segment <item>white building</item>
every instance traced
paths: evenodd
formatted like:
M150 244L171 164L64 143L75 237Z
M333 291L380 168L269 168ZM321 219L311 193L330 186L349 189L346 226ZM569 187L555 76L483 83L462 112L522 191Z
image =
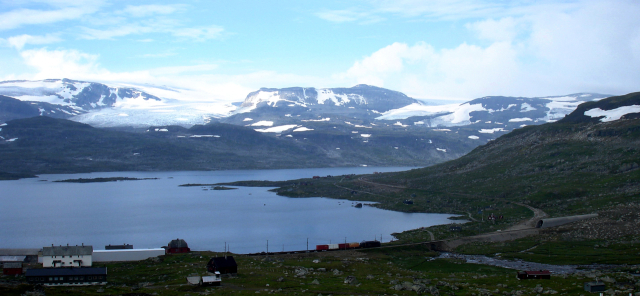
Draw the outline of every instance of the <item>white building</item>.
M157 248L153 249L125 249L103 250L93 250L93 262L112 262L135 261L139 261L154 257L165 255L165 249L161 248Z
M50 247L43 247L42 254L42 259L43 267L88 267L92 266L92 260L93 246L52 246Z

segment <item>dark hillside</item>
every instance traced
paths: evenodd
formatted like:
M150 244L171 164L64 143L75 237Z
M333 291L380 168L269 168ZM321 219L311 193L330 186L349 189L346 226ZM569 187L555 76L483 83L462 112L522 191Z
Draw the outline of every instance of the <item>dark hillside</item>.
M531 126L519 129L477 148L461 158L431 167L404 172L371 176L372 181L425 190L439 196L479 196L524 201L551 213L575 213L590 212L601 206L627 201L640 193L640 119L623 119L604 123L582 120L584 110L594 108L613 108L634 104L639 97L640 93L614 97L597 102L585 103L563 121L537 126Z

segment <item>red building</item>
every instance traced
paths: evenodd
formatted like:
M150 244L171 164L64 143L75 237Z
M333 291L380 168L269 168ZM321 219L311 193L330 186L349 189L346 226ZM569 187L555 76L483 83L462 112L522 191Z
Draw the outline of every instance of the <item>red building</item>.
M162 247L166 249L166 254L185 253L189 253L190 251L190 247L189 249L188 245L184 239L175 239L177 240L172 240L168 245L167 247Z
M7 262L3 264L3 274L6 275L19 275L23 273L23 269L22 264L21 262Z

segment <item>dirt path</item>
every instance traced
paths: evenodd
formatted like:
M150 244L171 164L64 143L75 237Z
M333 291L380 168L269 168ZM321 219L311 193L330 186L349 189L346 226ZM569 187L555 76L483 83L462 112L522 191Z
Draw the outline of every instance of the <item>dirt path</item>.
M528 205L516 202L512 202L518 205L526 207L534 213L533 217L527 220L522 221L519 223L506 229L506 231L517 230L531 228L535 228L535 225L539 219L543 218L548 216L545 212L540 209L532 207Z

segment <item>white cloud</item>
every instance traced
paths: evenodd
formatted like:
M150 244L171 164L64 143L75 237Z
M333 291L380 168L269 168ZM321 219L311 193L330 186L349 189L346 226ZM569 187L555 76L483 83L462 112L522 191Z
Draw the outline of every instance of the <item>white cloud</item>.
M172 74L172 75L191 72L205 72L217 69L219 65L213 64L201 64L199 65L185 66L163 67L150 70L150 73L156 75L167 75Z
M473 23L467 24L467 28L476 32L479 38L491 41L510 41L516 38L519 32L518 23L513 17L508 17L497 20L489 19Z
M121 11L135 17L145 17L150 16L156 14L171 14L184 8L183 5L128 5Z
M20 53L26 64L36 69L38 73L33 77L37 79L57 78L61 76L66 77L74 77L71 75L85 74L89 73L102 74L106 72L101 70L97 62L98 56L84 53L74 50L54 50L50 51L45 48L40 49L25 50Z
M196 27L191 28L187 27L178 27L173 24L169 24L160 22L148 22L144 24L140 23L127 24L105 29L95 29L86 27L82 27L83 33L82 38L90 40L107 40L129 35L137 35L151 33L161 33L170 34L176 37L186 38L195 41L204 41L217 38L221 36L224 29L218 26Z
M325 10L315 13L315 15L322 19L332 22L339 23L360 21L358 22L362 23L373 23L378 22L384 20L383 18L372 13L360 12L350 9L345 9L343 10Z
M221 36L221 35L224 30L222 27L216 26L209 26L207 27L183 28L178 28L170 30L171 34L178 37L185 37L191 39L195 41L205 41L211 39L215 39Z
M61 6L50 10L24 9L17 9L1 13L0 14L0 30L5 30L17 28L25 25L46 24L69 20L77 19L93 13L97 11L101 5L101 1L77 1L77 3L72 3L69 1L53 1L49 3Z
M482 45L466 42L456 46L437 49L426 43L418 43L412 46L402 43L391 44L357 61L347 71L335 76L347 83L367 83L399 90L420 98L455 98L468 99L489 95L507 95L538 96L579 92L594 92L617 94L637 91L637 83L640 79L640 36L640 18L636 17L640 9L640 3L620 0L615 3L586 2L578 9L570 10L542 11L521 16L482 20L467 24L467 29L474 33Z
M24 35L13 36L6 39L0 39L4 43L19 50L20 50L27 44L31 44L38 45L54 43L62 41L62 39L56 34L49 34L42 36L35 36L26 34L22 34Z

